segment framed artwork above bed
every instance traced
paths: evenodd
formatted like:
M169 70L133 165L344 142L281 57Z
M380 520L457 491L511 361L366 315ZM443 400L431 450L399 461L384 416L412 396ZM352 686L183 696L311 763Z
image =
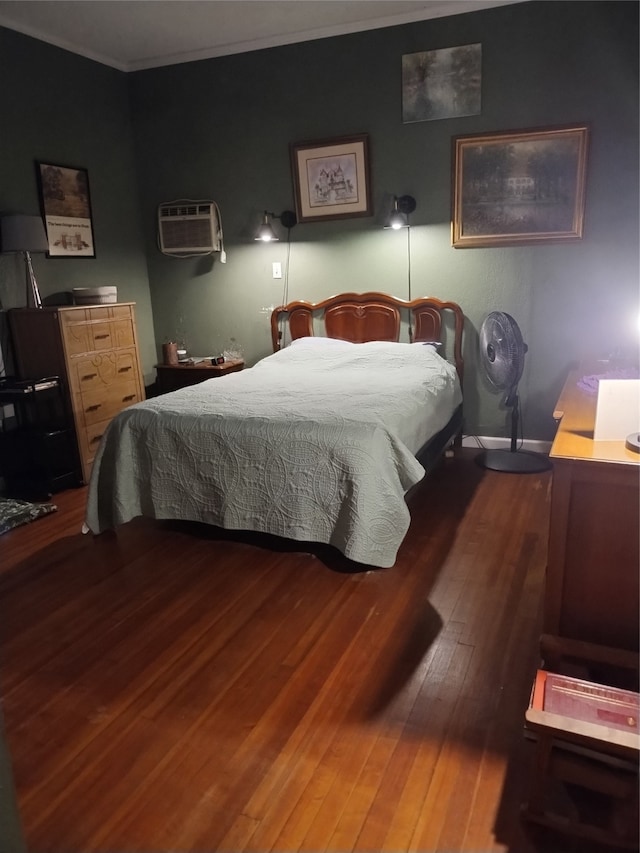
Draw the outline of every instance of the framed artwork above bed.
M358 134L352 136L294 143L290 147L297 217L299 222L306 222L372 215L369 157L369 134Z
M453 142L453 180L452 245L456 248L545 243L581 239L583 234L588 135L587 125L578 125L454 137Z

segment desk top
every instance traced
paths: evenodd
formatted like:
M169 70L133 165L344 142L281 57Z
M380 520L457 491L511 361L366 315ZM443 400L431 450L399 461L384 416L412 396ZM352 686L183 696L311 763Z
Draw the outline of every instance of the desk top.
M597 395L586 392L578 386L578 381L584 374L584 370L575 370L570 372L555 408L553 417L560 422L550 453L550 458L567 459L624 464L640 467L640 455L625 446L625 441L593 441L597 399Z

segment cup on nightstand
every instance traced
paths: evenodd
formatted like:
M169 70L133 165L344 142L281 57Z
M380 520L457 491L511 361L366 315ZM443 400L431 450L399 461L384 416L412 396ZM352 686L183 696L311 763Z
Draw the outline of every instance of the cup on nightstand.
M178 345L174 342L170 342L162 344L163 363L166 365L176 365L179 363L178 350Z

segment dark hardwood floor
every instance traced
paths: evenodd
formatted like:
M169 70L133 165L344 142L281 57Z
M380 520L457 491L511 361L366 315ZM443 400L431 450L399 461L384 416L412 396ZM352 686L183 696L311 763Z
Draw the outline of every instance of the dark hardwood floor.
M58 512L2 536L0 584L3 710L22 820L30 853L115 851L508 851L526 853L583 849L550 835L536 834L519 820L519 807L525 796L533 746L523 738L523 717L536 664L547 544L550 474L500 474L478 468L470 450L444 462L408 497L413 521L394 568L371 570L347 562L324 547L307 554L300 544L259 537L239 537L201 526L137 520L99 538L81 534L85 489L55 494Z

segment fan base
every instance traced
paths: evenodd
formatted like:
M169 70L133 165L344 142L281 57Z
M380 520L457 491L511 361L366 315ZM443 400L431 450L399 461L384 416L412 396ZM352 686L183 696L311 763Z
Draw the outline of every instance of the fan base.
M552 462L544 456L530 451L513 451L501 449L491 449L478 454L475 458L476 463L484 468L505 473L534 473L546 471L552 468Z

